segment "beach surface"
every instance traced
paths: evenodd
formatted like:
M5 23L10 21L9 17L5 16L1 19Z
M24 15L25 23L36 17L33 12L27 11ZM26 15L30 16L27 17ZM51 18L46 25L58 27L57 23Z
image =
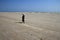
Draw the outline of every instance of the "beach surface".
M60 14L58 13L47 13L33 12L0 12L0 40L60 40ZM22 14L25 14L25 23L22 23L21 18L22 18Z

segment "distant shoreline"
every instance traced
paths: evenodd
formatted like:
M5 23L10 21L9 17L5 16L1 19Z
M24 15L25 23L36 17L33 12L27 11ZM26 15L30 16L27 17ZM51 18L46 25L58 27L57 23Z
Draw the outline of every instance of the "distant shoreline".
M58 13L59 15L60 12L20 12L23 13ZM0 11L0 13L1 13L1 12ZM14 13L14 12L13 11L13 13ZM18 11L18 13L19 13L19 12Z

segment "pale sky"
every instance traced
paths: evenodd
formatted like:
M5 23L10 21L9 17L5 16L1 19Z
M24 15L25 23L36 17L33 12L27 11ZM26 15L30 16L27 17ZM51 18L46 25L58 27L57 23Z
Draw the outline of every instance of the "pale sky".
M0 12L9 12L7 11L12 12L16 12L14 11L19 12L17 11L22 12L60 12L60 0L0 0Z

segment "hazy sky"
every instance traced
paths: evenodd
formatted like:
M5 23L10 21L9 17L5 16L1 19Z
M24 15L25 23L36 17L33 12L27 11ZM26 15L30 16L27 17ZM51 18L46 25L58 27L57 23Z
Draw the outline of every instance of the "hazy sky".
M0 11L23 11L21 12L25 11L28 12L26 11L31 12L35 11L44 12L59 12L60 10L60 0L0 0Z

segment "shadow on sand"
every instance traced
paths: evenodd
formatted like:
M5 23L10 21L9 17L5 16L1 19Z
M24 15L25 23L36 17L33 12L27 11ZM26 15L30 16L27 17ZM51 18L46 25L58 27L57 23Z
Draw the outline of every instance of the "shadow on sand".
M22 24L24 22L15 22L17 23L21 23Z
M22 24L24 22L15 22L18 23Z

